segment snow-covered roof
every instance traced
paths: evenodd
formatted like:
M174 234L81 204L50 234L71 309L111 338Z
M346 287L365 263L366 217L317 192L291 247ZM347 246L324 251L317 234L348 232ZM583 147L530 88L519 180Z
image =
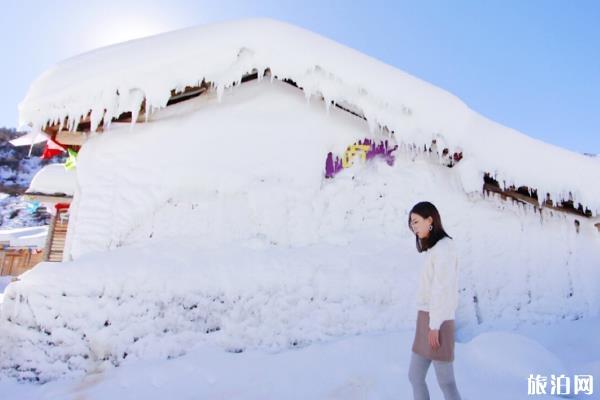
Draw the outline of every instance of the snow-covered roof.
M567 199L570 190L576 206L578 201L596 213L600 211L600 164L594 159L532 138L492 121L473 111L456 96L380 61L304 29L271 19L248 19L189 28L100 48L60 62L33 82L26 96L19 106L20 124L39 128L68 119L70 130L76 129L75 123L90 113L91 130L95 130L103 118L106 122L130 110L135 122L143 99L147 114L158 108L165 107L173 89L181 91L187 86L198 86L203 80L213 84L220 99L225 89L238 83L244 75L258 70L259 80L267 68L279 79L292 79L308 96L322 95L328 108L332 101L358 111L366 117L372 130L386 126L400 142L428 145L436 138L439 148L458 149L463 152L463 160L455 167L467 192L481 191L484 172L490 172L501 184L518 186L525 185L538 190L540 203L547 191L554 200Z
M40 130L33 130L17 138L10 141L11 144L16 147L23 146L30 146L37 143L43 142L48 140L49 136L48 134Z
M9 246L18 247L44 247L46 238L48 231L48 226L44 224L44 226L28 227L0 230L0 242L7 242Z
M26 192L28 194L62 195L73 196L76 185L76 175L75 170L67 170L64 164L49 164L40 169L33 178Z

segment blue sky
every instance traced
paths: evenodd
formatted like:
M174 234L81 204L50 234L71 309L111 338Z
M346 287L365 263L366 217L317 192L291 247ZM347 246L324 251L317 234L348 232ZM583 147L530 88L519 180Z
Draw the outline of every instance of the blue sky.
M3 2L0 17L1 81L0 126L16 127L18 106L32 80L60 60L103 45L199 24L246 17L265 16L290 22L326 36L381 60L455 94L481 114L535 138L579 152L600 153L600 5L600 1L517 0L513 1L288 1L111 1L12 1Z

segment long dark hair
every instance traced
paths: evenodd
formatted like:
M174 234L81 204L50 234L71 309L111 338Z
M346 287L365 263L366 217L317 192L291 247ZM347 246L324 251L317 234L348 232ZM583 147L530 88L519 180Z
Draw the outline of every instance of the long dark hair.
M414 213L425 219L431 216L432 220L432 229L427 238L421 240L415 232L416 246L418 252L426 251L434 246L438 241L444 237L453 238L447 234L443 227L440 215L436 207L431 202L423 201L414 205L408 215L408 225L411 230L411 214Z

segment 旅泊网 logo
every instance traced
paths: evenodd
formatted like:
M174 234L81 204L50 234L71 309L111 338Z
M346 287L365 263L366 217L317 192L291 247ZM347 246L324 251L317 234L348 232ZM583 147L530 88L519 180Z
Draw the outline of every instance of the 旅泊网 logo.
M557 375L551 374L549 380L547 376L538 374L534 375L530 374L528 378L528 395L541 395L545 394L556 395L580 394L593 395L593 375L574 375L571 377L564 374Z

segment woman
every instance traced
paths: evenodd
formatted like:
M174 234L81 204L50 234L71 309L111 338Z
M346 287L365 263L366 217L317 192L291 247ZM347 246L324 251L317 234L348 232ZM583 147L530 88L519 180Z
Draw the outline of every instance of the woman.
M444 231L439 213L435 206L429 202L419 202L410 211L408 224L416 239L416 247L419 252L426 252L425 263L421 273L417 295L417 320L409 370L409 379L411 383L415 400L426 400L430 398L425 378L432 360L438 382L446 400L461 400L456 384L453 370L454 350L455 313L458 303L458 264L453 239Z

